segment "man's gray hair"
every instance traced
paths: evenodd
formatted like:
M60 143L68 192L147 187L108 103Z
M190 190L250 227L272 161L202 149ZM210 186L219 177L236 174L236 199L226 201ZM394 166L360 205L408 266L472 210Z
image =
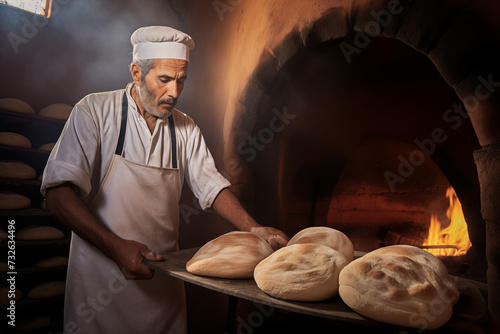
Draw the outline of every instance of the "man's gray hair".
M145 78L154 65L154 59L143 59L141 60L137 60L131 63L130 66L130 70L133 64L139 65L138 66L141 72L141 81L144 81Z

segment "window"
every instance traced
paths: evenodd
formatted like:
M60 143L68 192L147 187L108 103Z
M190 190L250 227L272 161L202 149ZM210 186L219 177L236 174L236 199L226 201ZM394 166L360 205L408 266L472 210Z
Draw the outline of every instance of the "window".
M49 18L51 13L52 0L0 0L0 4L3 4L11 6L39 15Z

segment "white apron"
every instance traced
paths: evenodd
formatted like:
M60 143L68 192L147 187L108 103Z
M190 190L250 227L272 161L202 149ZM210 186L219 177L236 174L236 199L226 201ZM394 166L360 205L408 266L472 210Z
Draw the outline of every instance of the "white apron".
M108 258L98 249L73 233L69 260L65 301L65 333L82 333L86 334L165 333L177 334L186 332L186 315L184 286L182 281L156 271L152 280L126 280L115 262ZM116 153L97 194L90 204L90 209L109 229L122 238L143 243L156 253L162 254L178 250L177 244L179 221L179 212L178 205L181 193L181 182L177 165L175 131L172 116L168 119L172 141L172 168L157 168L128 161L119 154L123 149L123 145L128 107L127 99L124 92L123 100L121 128Z

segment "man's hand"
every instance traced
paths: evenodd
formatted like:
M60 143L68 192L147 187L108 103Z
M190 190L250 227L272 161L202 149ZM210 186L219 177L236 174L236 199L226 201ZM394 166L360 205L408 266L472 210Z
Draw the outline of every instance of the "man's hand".
M281 231L275 228L262 226L255 221L242 206L236 196L227 188L219 193L214 202L212 207L220 216L232 223L235 227L241 231L248 231L257 235L267 241L274 250L276 250L287 245L288 237Z
M143 262L144 259L155 261L159 261L164 260L162 256L153 252L145 245L141 243L129 240L121 239L113 244L113 249L110 251L112 259L115 261L126 279L153 279L154 271L147 267Z
M261 227L252 227L250 230L251 233L253 233L267 241L274 250L276 250L287 245L289 239L283 232L275 228L269 227L259 226Z
M82 238L99 248L104 254L115 261L127 279L152 279L154 272L142 263L144 258L154 261L162 260L161 256L156 254L150 250L144 244L133 241L122 239L111 231L94 216L78 195L78 188L70 183L65 183L59 186L47 189L47 207L50 213L63 222L77 234Z

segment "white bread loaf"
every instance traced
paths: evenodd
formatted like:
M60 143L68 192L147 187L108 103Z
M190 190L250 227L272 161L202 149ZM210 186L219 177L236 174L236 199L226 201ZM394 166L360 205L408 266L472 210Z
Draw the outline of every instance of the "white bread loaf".
M320 301L335 297L338 293L338 278L340 272L348 262L344 256L339 252L329 247L318 244L297 244L284 247L278 250L262 261L256 267L254 273L254 277L257 284L260 289L271 296L278 298L297 301Z
M8 146L24 148L31 148L32 146L30 140L26 137L20 134L12 132L0 132L0 145L4 145Z
M62 231L54 227L50 226L30 226L19 230L16 234L16 240L30 241L53 240L64 239L65 235Z
M58 119L67 120L72 110L72 106L62 103L57 103L48 106L39 111L39 116L55 119Z
M34 109L27 103L21 100L13 98L2 98L4 99L0 99L0 109L3 109L8 110L13 112L17 112L25 114L30 114L35 115L36 113Z
M55 257L51 257L43 259L42 259L36 262L35 266L39 268L53 268L67 266L68 264L68 257L62 256L53 256Z
M273 250L265 240L250 232L234 231L225 234L208 242L196 252L192 258L186 263L186 270L193 274L204 276L239 279L251 279L256 265L262 260L271 254Z
M34 168L23 162L10 160L2 160L0 163L0 178L19 179L26 180L36 178L37 174Z
M377 249L355 260L345 267L340 274L339 283L339 293L344 302L355 311L368 318L391 324L420 329L432 329L439 328L449 320L453 311L453 306L458 300L459 293L444 264L435 256L417 247L402 245L398 245Z
M0 191L0 210L19 210L31 207L31 202L30 198L26 197L26 196L9 191Z
M350 239L342 232L332 228L319 226L317 227L312 227L301 230L291 238L287 245L288 246L296 244L315 243L324 245L338 251L344 255L348 262L351 262L354 258L354 247Z
M33 299L43 299L50 298L62 295L64 295L65 291L65 282L55 281L50 281L48 282L40 283L34 287L27 293L27 297Z

